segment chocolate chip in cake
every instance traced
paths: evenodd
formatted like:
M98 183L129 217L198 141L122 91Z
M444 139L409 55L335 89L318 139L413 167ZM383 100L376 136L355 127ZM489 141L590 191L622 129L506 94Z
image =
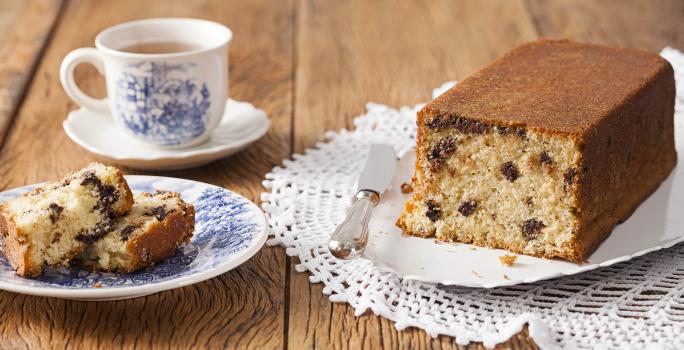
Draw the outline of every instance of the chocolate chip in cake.
M106 185L101 187L99 192L100 198L100 207L103 208L109 209L115 204L118 199L118 193L115 187L110 185Z
M84 243L90 244L100 239L113 230L117 222L117 218L113 213L109 213L107 217L102 221L96 225L94 229L88 232L82 232L76 235L75 239Z
M49 218L52 224L55 224L61 215L64 209L64 207L60 206L59 205L55 203L51 203L50 205L49 203L48 210L50 211Z
M542 151L539 156L539 160L541 165L549 165L553 163L553 161L547 151Z
M439 142L429 149L426 157L430 164L431 171L436 172L440 170L445 158L455 151L456 147L456 141L451 136L447 136L439 140Z
M85 264L81 256L76 256L68 262L68 266L75 267L85 267Z
M484 123L455 115L452 115L449 121L452 127L459 131L463 133L470 133L481 134L487 131L488 125Z
M535 239L542 229L546 227L544 223L538 220L534 219L530 219L522 223L521 227L523 234L527 240L531 240Z
M99 223L93 231L94 234L97 235L103 236L108 233L112 231L117 222L117 218L115 217L113 213L110 213L106 219Z
M511 127L500 126L496 127L497 132L502 135L514 134L520 138L525 139L526 139L526 132L524 128L518 127Z
M566 185L572 185L575 177L577 175L577 171L575 168L571 168L566 171L565 171L563 175L564 179Z
M427 160L431 162L435 162L440 160L441 158L441 151L439 147L439 145L436 145L431 148L428 151L426 155Z
M96 241L99 240L100 236L86 234L80 233L81 234L77 234L75 237L76 240L86 244L91 244Z
M125 228L121 230L121 240L125 242L126 241L127 241L130 236L134 231L140 227L140 225L129 225L125 227Z
M502 174L508 181L513 182L520 176L518 169L514 163L510 161L501 165L500 170Z
M459 213L460 213L464 216L467 217L473 214L475 211L477 207L477 202L472 200L471 200L461 203L458 209Z
M100 179L96 175L94 171L89 171L84 174L83 179L81 185L85 186L88 185L92 185L98 192L100 198L94 208L100 210L111 210L111 208L118 199L119 198L119 194L115 187L110 185L103 185Z
M522 128L515 128L515 133L519 138L526 139L526 130Z
M86 171L88 172L85 172L82 179L81 184L83 186L91 185L97 188L101 187L102 185L101 180L96 176L95 172L91 171Z
M442 155L447 155L453 152L456 148L456 143L454 139L450 136L448 136L440 140L439 145L440 146Z
M427 120L426 125L429 128L436 129L440 129L444 127L448 124L448 121L446 117L442 114L437 114Z
M151 216L155 216L159 221L163 221L167 216L175 211L173 209L168 211L162 206L158 206L160 207L155 207L150 213L146 213L146 215Z
M152 212L155 217L160 221L163 221L164 219L167 215L167 213L164 207L162 206L158 206L160 207L155 207Z
M435 222L440 219L441 215L441 210L437 203L436 203L432 200L427 200L426 203L427 209L425 214L431 221Z

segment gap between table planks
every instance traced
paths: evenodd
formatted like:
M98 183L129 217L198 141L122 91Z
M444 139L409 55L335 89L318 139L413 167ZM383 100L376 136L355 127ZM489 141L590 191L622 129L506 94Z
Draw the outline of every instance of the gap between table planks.
M61 9L62 1L41 1L26 2L18 1L8 1L0 2L0 62L3 62L0 66L0 147L12 120L34 70L36 63L40 57L42 51ZM23 24L40 17L42 21L34 21L30 27ZM20 27L24 30L16 30Z
M54 9L40 14L43 29L8 34L24 39L29 33L36 43L14 62L23 64L12 70L25 76L16 81L4 77L5 62L0 69L0 91L11 91L15 97L0 103L0 136L13 115L16 119L0 156L1 187L5 189L49 178L95 159L67 140L59 123L74 106L61 90L57 75L60 59L75 47L90 46L96 33L111 24L144 17L192 16L221 21L233 29L237 37L231 48L231 94L265 109L275 122L268 136L240 155L195 170L153 173L189 178L226 186L258 202L262 175L294 151L299 152L319 141L324 131L352 127L352 118L362 112L366 101L370 100L396 106L428 101L431 89L447 79L460 79L516 44L540 36L567 37L580 40L639 47L658 52L665 44L683 49L683 3L674 1L640 2L546 1L420 2L370 2L324 3L320 1L227 3L212 1L163 3L127 1L115 2L68 1L59 17L60 1L36 2L21 6ZM89 303L30 297L0 291L0 338L11 347L89 347L113 345L124 347L210 347L311 348L315 347L462 348L447 337L432 339L424 332L413 328L398 333L391 322L368 313L358 318L347 304L332 304L321 292L322 286L309 284L307 275L294 272L295 259L285 258L282 248L266 248L239 269L202 284L129 301ZM103 96L103 82L92 69L80 68L78 80L85 89ZM0 29L14 18L36 18L35 11L18 10L17 3L3 2L0 9L12 8L0 17ZM535 346L524 331L498 347L521 349ZM31 83L27 83L52 25L60 17ZM12 52L6 40L0 52ZM30 84L22 103L22 90ZM478 343L466 348L483 348Z

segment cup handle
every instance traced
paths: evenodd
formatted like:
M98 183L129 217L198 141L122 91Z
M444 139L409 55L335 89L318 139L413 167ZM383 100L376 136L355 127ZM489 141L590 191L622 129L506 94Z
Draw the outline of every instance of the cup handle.
M82 63L89 63L93 65L101 75L104 75L104 63L101 55L95 48L78 48L66 55L61 64L60 71L60 77L61 83L65 91L70 98L81 106L95 111L108 112L109 108L107 98L97 99L89 96L82 91L77 85L74 78L74 71L77 66Z

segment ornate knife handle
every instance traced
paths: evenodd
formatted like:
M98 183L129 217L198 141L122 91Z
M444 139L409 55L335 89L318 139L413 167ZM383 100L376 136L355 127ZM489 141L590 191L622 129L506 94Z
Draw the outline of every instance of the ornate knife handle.
M366 246L368 239L368 224L373 208L379 203L380 197L378 193L374 191L361 189L355 196L354 201L345 218L337 227L333 233L328 243L328 247L332 255L340 259L352 259L357 257L362 253Z

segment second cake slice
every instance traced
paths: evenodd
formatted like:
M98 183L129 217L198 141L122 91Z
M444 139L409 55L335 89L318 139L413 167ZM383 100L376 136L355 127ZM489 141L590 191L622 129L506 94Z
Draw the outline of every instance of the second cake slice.
M130 212L119 219L113 230L102 238L92 243L80 257L81 262L87 267L93 270L115 271L126 273L132 272L164 260L172 256L180 244L189 240L194 230L195 216L194 207L183 200L178 193L161 191L154 193L141 193L134 196L135 203Z

